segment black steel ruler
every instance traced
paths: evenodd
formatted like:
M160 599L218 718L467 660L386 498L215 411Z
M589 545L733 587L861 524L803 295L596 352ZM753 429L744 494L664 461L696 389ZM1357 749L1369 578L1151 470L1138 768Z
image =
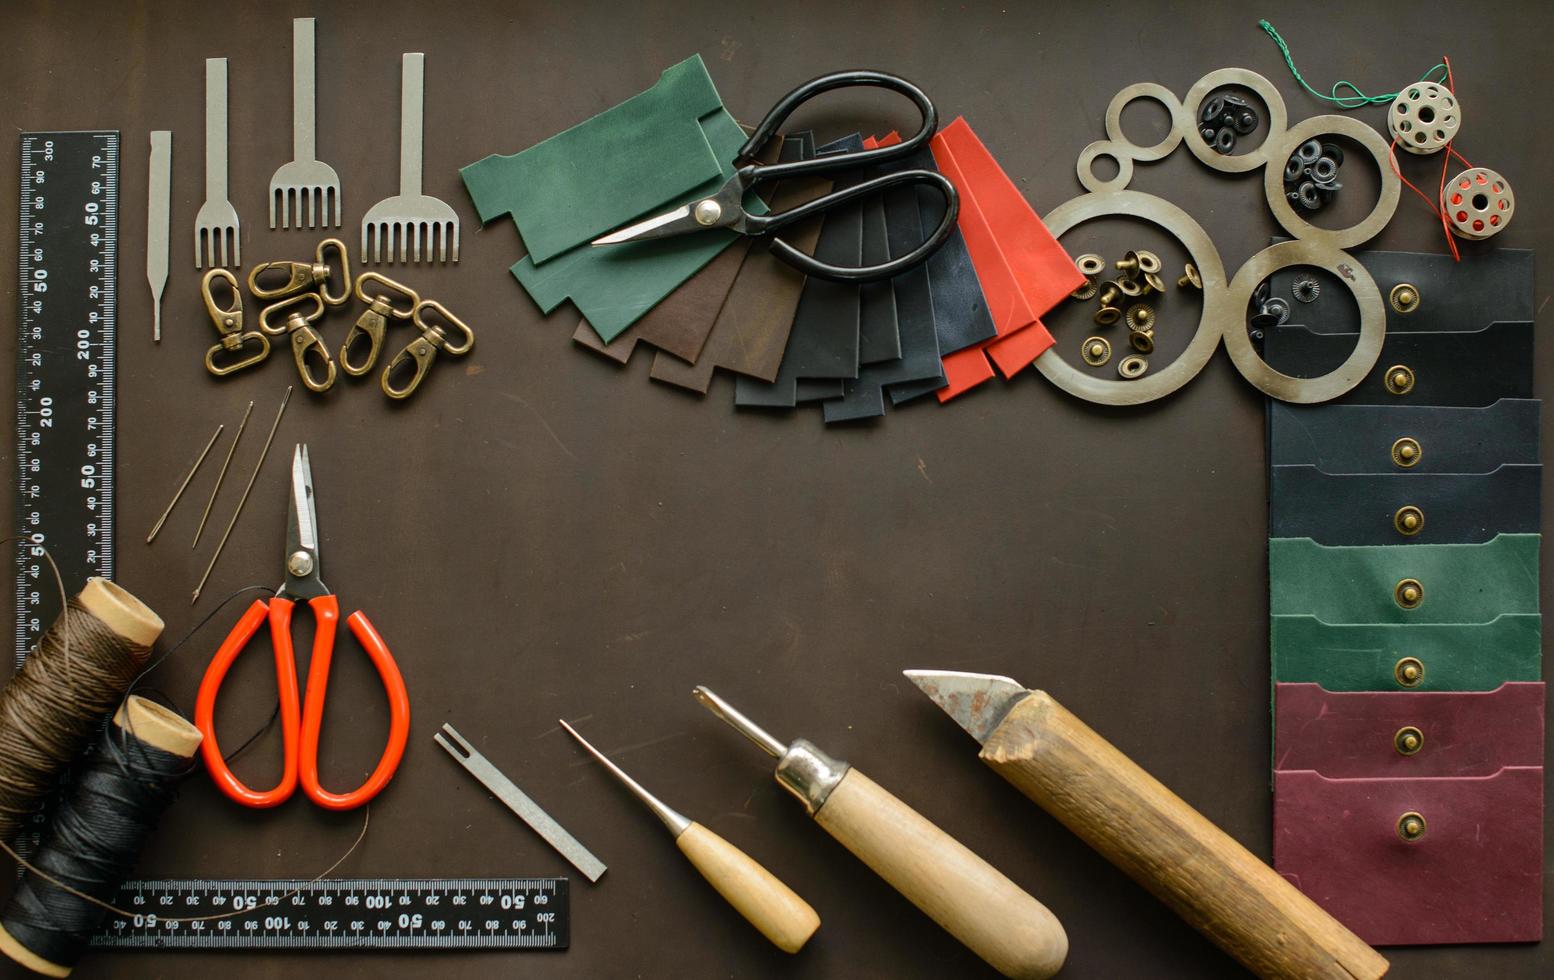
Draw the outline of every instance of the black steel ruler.
M19 665L60 611L59 588L43 555L44 546L57 565L67 592L77 591L89 576L114 576L114 485L117 231L120 135L116 132L22 133L20 146L19 271L17 337L15 534L22 538L15 547L15 666ZM26 853L35 847L45 816L40 814L15 844Z
M15 649L17 667L60 611L58 589L40 549L45 546L57 564L67 591L77 591L89 576L113 577L117 218L119 174L118 132L23 133L21 151L16 428L16 496L15 531L24 538L17 550Z
M568 878L457 878L453 879L294 879L234 880L173 879L130 882L121 889L113 905L137 913L132 920L112 914L91 942L98 947L157 949L263 949L376 949L443 948L567 949L570 941Z

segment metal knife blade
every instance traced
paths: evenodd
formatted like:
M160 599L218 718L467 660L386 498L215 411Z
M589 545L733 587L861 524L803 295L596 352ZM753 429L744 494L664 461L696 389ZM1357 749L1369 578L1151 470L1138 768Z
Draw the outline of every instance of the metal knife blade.
M1029 693L1025 687L1007 676L932 669L908 669L902 673L980 743L984 743L1013 707Z

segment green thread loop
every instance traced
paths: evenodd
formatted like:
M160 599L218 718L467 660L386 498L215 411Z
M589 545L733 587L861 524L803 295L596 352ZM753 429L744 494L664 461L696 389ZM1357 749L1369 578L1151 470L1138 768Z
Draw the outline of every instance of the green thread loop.
M1313 89L1296 68L1289 47L1284 39L1268 20L1261 19L1259 25L1277 45L1294 79L1312 96L1335 104L1340 108L1348 110L1373 105L1383 105L1392 102L1399 93L1395 92L1372 96L1367 95L1352 82L1342 79L1334 83L1329 93L1325 94ZM1447 66L1443 62L1431 68L1420 78L1421 82L1445 82L1447 75Z

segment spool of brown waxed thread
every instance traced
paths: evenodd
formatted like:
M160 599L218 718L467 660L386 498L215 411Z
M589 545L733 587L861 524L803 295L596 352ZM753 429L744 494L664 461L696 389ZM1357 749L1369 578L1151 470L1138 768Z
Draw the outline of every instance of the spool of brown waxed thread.
M136 861L147 835L173 797L176 784L189 769L203 736L196 727L172 710L134 694L125 700L74 788L56 813L54 823L31 863L50 877L26 873L0 919L0 951L26 968L50 977L68 977L108 910L81 898L82 893L103 902L110 901ZM62 881L76 891L60 887Z
M83 752L104 718L123 698L133 679L146 665L152 645L163 630L163 620L130 593L106 579L90 578L80 593L68 601L69 613L52 622L17 674L0 691L0 839L11 840L55 790L60 772Z

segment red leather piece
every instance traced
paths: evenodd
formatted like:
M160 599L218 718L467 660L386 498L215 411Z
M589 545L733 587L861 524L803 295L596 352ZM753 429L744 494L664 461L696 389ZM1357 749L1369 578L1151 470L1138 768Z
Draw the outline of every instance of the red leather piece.
M953 121L934 137L932 148L937 164L962 194L961 226L999 336L977 346L948 355L943 361L949 384L937 393L942 403L994 375L989 360L1008 378L1028 366L1054 342L1039 319L1082 283L1082 276L1020 192L962 117Z
M1366 941L1374 945L1399 945L1539 941L1542 933L1543 770L1539 767L1505 768L1494 776L1452 778L1328 779L1312 771L1275 772L1274 825L1274 866L1301 890ZM1426 820L1425 835L1412 843L1401 840L1396 829L1400 816L1413 811Z
M1540 767L1543 763L1545 685L1541 682L1506 683L1494 691L1442 692L1330 692L1312 683L1280 683L1275 687L1275 770L1311 770L1329 778L1490 776L1506 767ZM1407 725L1418 729L1423 738L1420 749L1412 755L1400 754L1395 745L1396 734Z

